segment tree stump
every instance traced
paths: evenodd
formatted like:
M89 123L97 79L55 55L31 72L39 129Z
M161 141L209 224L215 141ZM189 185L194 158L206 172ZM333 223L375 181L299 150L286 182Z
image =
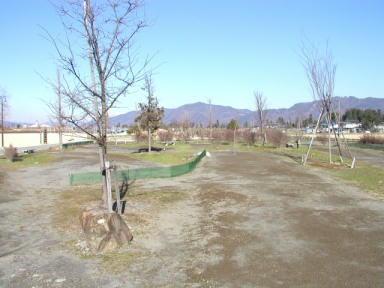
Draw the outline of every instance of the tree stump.
M101 252L113 250L129 242L133 239L132 233L127 225L119 214L106 212L102 207L95 206L85 208L81 213L80 222L84 233L85 233L88 246L93 252Z

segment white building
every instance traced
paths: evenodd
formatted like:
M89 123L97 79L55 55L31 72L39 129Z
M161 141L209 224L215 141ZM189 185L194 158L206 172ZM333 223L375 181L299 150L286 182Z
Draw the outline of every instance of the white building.
M357 120L349 120L351 121L342 122L340 123L343 130L343 132L350 133L355 133L361 131L362 127L361 123Z

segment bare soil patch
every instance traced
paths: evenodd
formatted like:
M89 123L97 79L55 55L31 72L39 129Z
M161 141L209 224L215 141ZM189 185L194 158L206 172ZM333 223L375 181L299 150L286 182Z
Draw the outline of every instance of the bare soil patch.
M205 158L193 173L176 178L136 180L126 195L127 205L124 217L134 235L133 242L112 253L101 255L89 255L81 252L81 240L80 225L76 231L75 217L70 219L65 229L57 229L67 222L57 220L57 213L73 208L71 202L79 206L92 199L86 191L91 187L68 187L66 175L69 171L98 171L97 154L91 151L81 153L77 151L57 153L58 160L48 167L38 167L6 172L0 170L0 177L4 182L0 187L0 232L0 251L9 251L0 257L0 286L7 287L269 287L384 287L384 226L384 202L325 174L321 169L300 166L288 159L268 153L254 152L233 153L227 152L213 154L211 158ZM117 158L121 165L129 165L130 158ZM149 164L132 159L132 167ZM84 198L71 199L74 194L84 192Z

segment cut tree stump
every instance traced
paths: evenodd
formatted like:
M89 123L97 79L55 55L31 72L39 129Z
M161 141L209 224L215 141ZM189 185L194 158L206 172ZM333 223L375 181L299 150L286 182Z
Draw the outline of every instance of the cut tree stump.
M108 213L103 208L96 206L91 206L86 208L81 212L80 221L84 233L85 233L88 246L93 252L100 252L111 251L131 241L133 238L131 231L121 216L115 213Z

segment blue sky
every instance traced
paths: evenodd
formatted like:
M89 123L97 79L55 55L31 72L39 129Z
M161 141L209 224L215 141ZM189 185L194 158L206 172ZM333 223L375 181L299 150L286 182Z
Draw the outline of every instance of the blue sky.
M163 107L172 108L188 103L211 100L213 104L226 105L254 110L253 90L262 91L267 98L269 108L287 108L295 103L311 101L312 97L304 71L300 62L300 42L306 38L323 48L327 40L337 65L335 94L343 96L372 97L384 98L384 1L298 0L269 0L207 1L147 0L145 7L146 20L151 25L142 32L135 42L142 55L155 55L151 65L157 68L154 78L157 97ZM59 20L48 0L17 0L3 2L0 11L0 33L2 41L0 47L0 86L5 88L10 96L8 119L15 121L46 121L48 112L43 100L52 99L55 95L38 74L55 80L56 67L53 47L43 38L42 25L55 36L63 31ZM113 115L133 110L137 102L143 101L143 96L136 93L122 100L119 105L127 108L114 110Z

